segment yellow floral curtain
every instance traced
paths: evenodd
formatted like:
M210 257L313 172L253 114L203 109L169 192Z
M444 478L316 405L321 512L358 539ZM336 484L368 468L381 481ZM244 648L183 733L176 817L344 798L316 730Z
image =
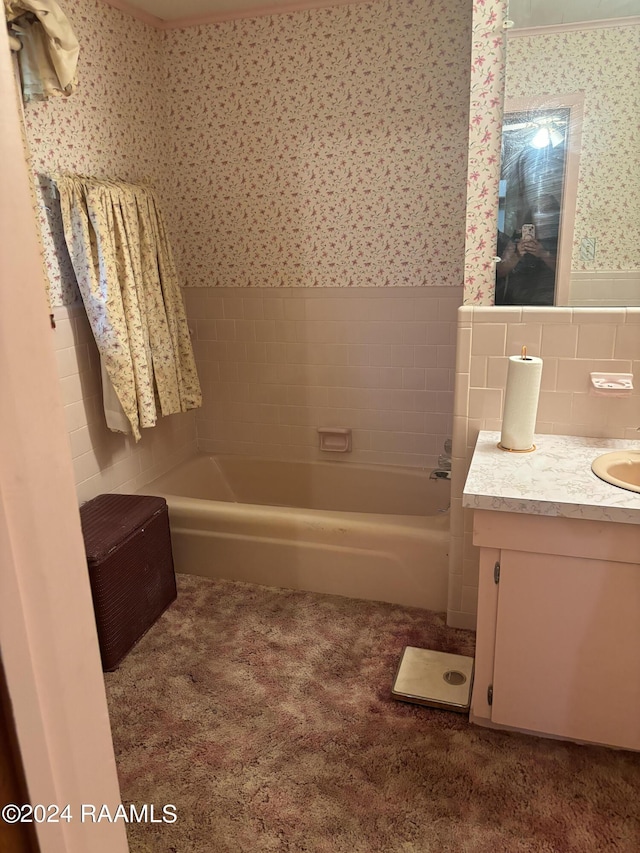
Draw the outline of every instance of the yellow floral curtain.
M5 17L8 22L12 49L17 50L24 101L46 99L53 95L68 96L76 90L78 83L76 71L80 47L69 21L55 0L4 0Z
M159 412L164 416L198 407L203 403L180 289L167 237L155 195L151 189L117 181L102 181L81 176L60 176L55 179L59 190L65 237L82 297L103 364L136 441L140 439L140 429L155 426Z

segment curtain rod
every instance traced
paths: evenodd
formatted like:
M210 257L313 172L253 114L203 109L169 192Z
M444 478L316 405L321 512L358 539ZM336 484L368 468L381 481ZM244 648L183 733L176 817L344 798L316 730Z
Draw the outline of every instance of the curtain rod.
M126 183L136 185L151 185L152 181L150 177L146 175L134 180L126 178L109 176L99 176L73 172L60 169L56 169L51 172L39 172L37 177L55 182L62 178L74 178L99 182L110 183Z
M65 171L60 169L57 169L51 173L41 172L37 173L37 177L41 183L45 182L49 184L55 197L58 193L58 180L65 178L73 178L85 181L89 181L106 185L126 185L155 193L154 181L147 175L134 180L116 177L98 177L94 175L89 175Z

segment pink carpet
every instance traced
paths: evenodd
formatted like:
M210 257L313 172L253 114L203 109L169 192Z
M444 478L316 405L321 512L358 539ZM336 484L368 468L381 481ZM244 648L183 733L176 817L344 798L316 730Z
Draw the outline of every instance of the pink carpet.
M403 647L411 645L473 655L473 634L446 628L442 615L405 607L181 575L178 579L179 598L114 673L105 675L123 802L177 805L177 823L128 826L132 853L246 853L250 851L308 851L312 853L481 853L640 851L640 755L471 727L465 716L393 701L389 692Z

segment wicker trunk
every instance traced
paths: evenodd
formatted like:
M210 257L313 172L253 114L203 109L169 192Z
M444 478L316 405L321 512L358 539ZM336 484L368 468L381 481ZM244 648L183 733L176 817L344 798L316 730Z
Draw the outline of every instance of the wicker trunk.
M104 672L114 670L134 645L154 623L177 595L166 501L160 497L134 495L104 494L83 505L80 511L99 641Z

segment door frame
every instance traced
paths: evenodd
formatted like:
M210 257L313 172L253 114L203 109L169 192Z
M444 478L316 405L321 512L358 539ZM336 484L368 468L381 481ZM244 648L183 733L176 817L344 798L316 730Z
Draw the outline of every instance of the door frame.
M0 302L0 374L3 383L0 398L0 649L17 741L31 804L71 806L71 820L34 824L41 853L128 853L126 831L123 823L82 823L79 804L90 803L115 808L121 801L76 494L74 473L54 349L36 217L32 205L19 108L6 28L0 29Z

